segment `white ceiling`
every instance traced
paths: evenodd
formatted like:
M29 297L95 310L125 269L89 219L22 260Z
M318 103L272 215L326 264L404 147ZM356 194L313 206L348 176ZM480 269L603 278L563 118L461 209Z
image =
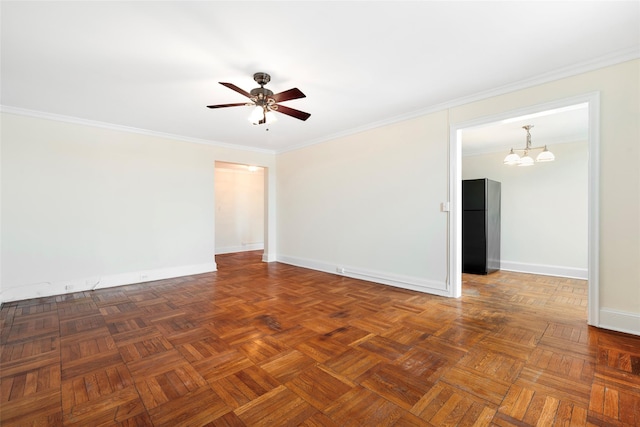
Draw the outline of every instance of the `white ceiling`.
M626 1L296 1L224 2L220 1L38 2L1 1L1 102L3 111L59 116L123 126L200 141L238 145L253 149L279 152L457 104L640 56L640 1ZM282 104L311 113L306 123L283 115L269 128L248 124L249 106L212 110L204 107L211 104L243 102L247 99L217 82L230 82L248 91L257 86L251 76L259 70L272 74L268 88L276 93L296 86L308 96ZM524 132L518 124L516 141L524 142ZM535 132L543 132L543 126L536 124Z

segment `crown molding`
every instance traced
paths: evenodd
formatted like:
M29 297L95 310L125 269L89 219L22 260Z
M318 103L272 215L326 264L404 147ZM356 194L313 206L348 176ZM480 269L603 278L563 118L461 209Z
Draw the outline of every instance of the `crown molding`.
M44 112L3 105L0 105L0 112L101 128L169 139L179 141L213 146L230 149L268 154L279 154L300 149L321 143L341 138L437 112L493 97L524 89L599 69L640 58L640 49L633 47L615 52L587 61L562 68L527 79L445 102L379 121L297 144L280 150L265 149L245 146L217 141L207 140L131 127Z
M636 47L617 51L604 56L538 75L531 78L498 87L485 91L478 92L474 94L424 108L359 127L305 142L276 152L277 154L300 149L320 143L348 136L392 124L475 102L524 89L604 68L640 58L640 50Z
M111 130L132 133L190 143L200 144L236 150L255 152L266 154L276 154L275 150L256 148L210 140L196 138L132 127L68 116L4 105L0 105L0 112L4 113L55 121Z

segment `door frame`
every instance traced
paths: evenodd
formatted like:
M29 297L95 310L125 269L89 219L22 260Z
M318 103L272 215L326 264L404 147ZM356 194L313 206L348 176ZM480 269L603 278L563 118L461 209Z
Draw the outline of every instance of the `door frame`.
M263 177L263 198L264 202L263 211L263 235L264 245L262 259L263 262L276 262L276 242L275 238L276 234L275 197L276 194L275 189L276 184L275 167L256 163L251 163L239 161L216 159L214 162L214 213L215 211L216 196L215 187L215 176L216 162L231 164L242 166L255 166L262 169ZM215 225L215 216L214 219L214 245L215 247L215 236L217 231ZM216 256L214 247L214 261Z
M459 298L462 294L462 251L461 246L462 236L461 175L461 154L462 130L469 127L474 127L507 119L583 103L588 103L588 293L588 324L595 326L599 325L599 198L600 169L599 165L600 141L600 92L593 92L571 97L482 117L463 122L450 124L449 147L449 201L450 205L449 216L449 265L447 289L450 297Z

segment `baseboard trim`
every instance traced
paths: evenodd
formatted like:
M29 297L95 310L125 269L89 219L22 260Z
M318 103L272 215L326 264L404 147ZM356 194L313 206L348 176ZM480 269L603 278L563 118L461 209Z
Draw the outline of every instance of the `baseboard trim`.
M273 254L271 253L267 253L267 251L266 250L263 254L262 259L263 262L267 262L268 263L273 262L277 262L278 261L277 257Z
M617 310L605 308L600 308L598 327L615 331L636 335L640 336L640 314L625 312Z
M166 268L147 270L102 276L94 276L64 281L44 282L4 288L0 294L1 303L79 292L154 281L217 271L217 266L215 262L207 263Z
M287 264L346 277L377 283L420 292L443 296L449 296L446 282L440 282L427 280L415 277L393 274L343 265L338 265L325 262L284 255L277 255L277 261Z
M561 266L537 264L508 261L501 260L501 270L525 273L561 277L580 279L584 280L588 280L588 268L580 268Z
M234 253L250 251L257 250L264 250L264 243L255 243L253 244L244 244L236 246L231 246L216 248L214 253L217 255L230 253Z

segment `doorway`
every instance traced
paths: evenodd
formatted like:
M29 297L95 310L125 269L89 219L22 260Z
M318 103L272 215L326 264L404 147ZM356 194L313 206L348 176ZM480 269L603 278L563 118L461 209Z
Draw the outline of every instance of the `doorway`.
M462 295L462 255L461 242L462 218L461 195L462 167L462 150L463 134L466 130L488 126L502 121L527 118L553 111L571 108L580 104L586 104L588 127L587 131L588 161L587 179L588 183L587 220L587 247L588 315L588 323L592 325L598 325L598 288L598 237L599 233L598 222L598 194L599 170L598 166L599 140L599 93L593 93L529 107L492 116L483 117L472 121L451 125L450 130L450 182L449 186L450 194L450 235L449 296L458 297Z
M260 250L264 250L266 230L265 217L265 168L255 166L216 161L215 166L215 182L214 186L215 196L215 255Z

